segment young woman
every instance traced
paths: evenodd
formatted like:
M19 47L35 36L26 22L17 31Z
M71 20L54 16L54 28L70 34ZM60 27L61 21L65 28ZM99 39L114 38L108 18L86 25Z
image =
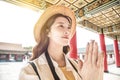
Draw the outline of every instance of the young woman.
M41 16L35 26L34 31L35 41L36 39L37 44L34 48L33 50L33 54L31 59L31 63L28 63L21 71L19 78L19 80L103 80L103 52L98 54L98 46L96 42L94 41L92 41L87 45L86 50L85 59L83 63L79 58L77 62L66 55L68 53L69 55L69 40L71 39L75 32L76 26L76 22L74 13L68 8L63 6L53 6L49 8L45 10L45 11Z

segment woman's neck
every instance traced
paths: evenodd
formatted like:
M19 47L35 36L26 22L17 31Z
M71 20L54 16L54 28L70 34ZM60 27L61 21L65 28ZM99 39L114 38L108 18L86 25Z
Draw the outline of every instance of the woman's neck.
M55 45L49 45L48 47L48 51L49 55L53 58L52 59L56 61L60 67L64 67L66 65L65 60L64 54L63 51L63 46L58 45L60 46L53 44Z

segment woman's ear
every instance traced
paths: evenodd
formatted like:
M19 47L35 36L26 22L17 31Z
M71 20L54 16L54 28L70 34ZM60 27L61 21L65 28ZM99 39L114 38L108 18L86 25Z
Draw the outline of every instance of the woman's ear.
M47 34L49 31L49 29L46 29Z
M46 29L47 36L50 37L49 29Z
M50 34L48 32L47 36L50 37Z

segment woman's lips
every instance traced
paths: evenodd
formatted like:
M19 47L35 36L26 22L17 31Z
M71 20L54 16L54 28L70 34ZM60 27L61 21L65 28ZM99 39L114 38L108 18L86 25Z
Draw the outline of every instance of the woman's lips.
M69 39L68 36L65 36L61 38Z

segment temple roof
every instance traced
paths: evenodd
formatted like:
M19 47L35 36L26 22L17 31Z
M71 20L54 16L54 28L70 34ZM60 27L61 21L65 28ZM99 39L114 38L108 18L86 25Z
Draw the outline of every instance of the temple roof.
M15 54L20 53L24 53L28 51L26 50L22 47L22 44L9 43L1 42L0 43L0 53L10 53L8 52L17 53Z

